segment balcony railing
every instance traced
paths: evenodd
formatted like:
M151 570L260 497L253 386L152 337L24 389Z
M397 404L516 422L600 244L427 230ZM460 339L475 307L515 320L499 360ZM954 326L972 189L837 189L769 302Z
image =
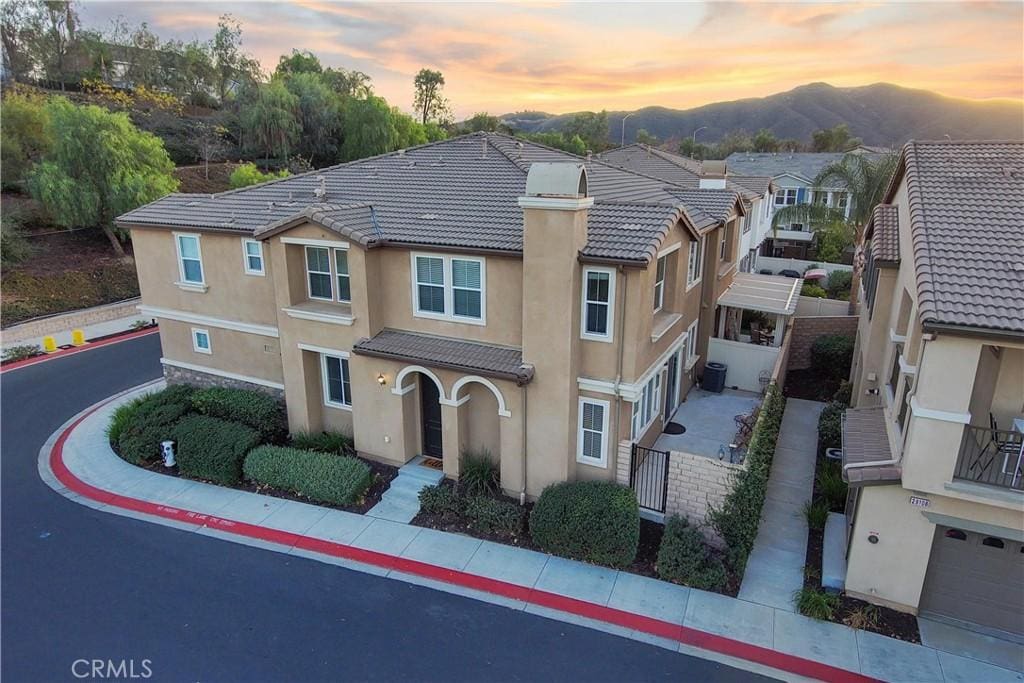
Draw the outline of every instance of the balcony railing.
M1014 431L1005 431L979 427L967 426L965 430L959 456L953 478L1020 491L1024 491L1024 434Z

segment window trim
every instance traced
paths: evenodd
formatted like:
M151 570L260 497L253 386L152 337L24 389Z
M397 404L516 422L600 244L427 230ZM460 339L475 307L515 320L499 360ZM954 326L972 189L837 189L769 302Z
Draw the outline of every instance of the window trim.
M577 463L603 468L607 468L608 460L609 427L610 415L610 401L580 396L578 400L577 440L576 459ZM583 408L587 403L602 407L601 442L601 458L597 460L583 454L583 447L584 443Z
M616 272L614 268L596 267L584 267L583 272L583 283L581 297L580 335L581 339L611 343L614 339L614 323ZM602 273L609 274L608 301L606 305L608 309L607 328L605 335L587 331L587 288L588 278L591 273Z
M668 262L668 253L658 257L655 263L654 303L654 314L660 311L664 308L665 290L665 282L667 274ZM659 280L659 270L661 271Z
M698 339L697 335L699 327L699 318L696 318L687 328L685 346L686 353L684 366L687 370L693 367L693 365L699 357L697 353L697 345Z
M637 442L642 438L658 418L663 414L663 393L664 383L661 379L664 369L664 364L659 364L656 369L642 386L638 399L632 402L631 415L631 440ZM644 419L646 414L646 421L638 423L637 418ZM646 403L646 412L644 408Z
M689 246L687 265L687 282L686 291L689 291L701 282L703 277L705 251L706 247L706 235L703 235L696 239L691 238ZM696 250L696 267L694 267L694 254ZM697 273L696 277L692 277L695 269ZM698 244L698 249L694 249L694 244Z
M212 340L208 330L203 328L191 328L191 334L193 350L194 352L208 355L212 355ZM206 339L207 345L205 349L200 346L198 342L199 335L204 335Z
M340 303L351 304L351 288L352 290L351 266L348 260L349 249L345 248L333 248L331 251L331 259L330 266L333 272L332 287L338 291L332 293L334 300ZM348 281L349 299L341 299L340 277L345 277ZM339 253L344 253L346 258L346 268L347 272L343 276L338 270L338 262L337 257Z
M196 233L190 233L174 232L173 234L176 250L179 275L178 285L183 287L204 288L207 286L205 278L205 270L202 257L201 236ZM181 248L181 237L191 238L195 240L198 258L189 260L198 260L200 269L200 281L187 280L185 275L184 260Z
M340 363L339 368L349 364L350 353L344 352L336 352L326 353L320 352L321 379L323 403L327 407L350 411L352 410L352 395L344 395L342 399L347 399L348 403L334 401L330 397L327 359L330 358L338 359ZM349 365L349 375L350 379L349 386L351 392L351 368ZM344 394L344 380L341 387ZM341 378L344 378L344 369L342 369L343 374Z
M335 301L333 275L333 269L330 262L333 256L329 247L310 245L304 245L305 278L307 287L307 299L314 301ZM315 274L322 275L327 274L330 291L330 295L326 297L312 295L310 274ZM323 250L327 251L328 261L328 271L311 271L309 259L310 249Z
M486 326L487 308L487 282L486 259L481 257L457 254L446 254L430 252L415 252L410 252L410 277L412 314L415 317L482 326ZM453 261L466 261L480 263L480 318L455 314L454 307ZM438 313L420 310L419 293L417 275L417 258L433 258L441 260L444 276L443 288L445 313Z
M265 259L263 246L263 242L255 239L243 237L241 240L244 272L247 275L264 277L266 273ZM258 257L260 264L260 270L251 269L249 262L249 258L256 258L257 256L249 254L247 248L249 244L255 244L259 249Z

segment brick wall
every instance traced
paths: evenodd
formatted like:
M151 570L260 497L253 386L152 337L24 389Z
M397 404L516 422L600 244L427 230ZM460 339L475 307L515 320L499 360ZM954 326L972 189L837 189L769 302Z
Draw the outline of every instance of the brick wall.
M719 506L734 485L734 475L744 466L683 452L671 451L670 456L668 474L668 493L666 503L666 516L678 515L685 517L694 525L704 525L708 507ZM710 541L720 545L720 540L709 527L702 529Z
M823 316L819 317L793 317L792 343L788 359L788 369L804 369L810 367L810 349L814 341L820 336L828 334L844 334L852 337L856 336L858 320L858 316Z
M163 368L164 376L168 384L189 384L201 387L219 387L252 390L260 391L268 394L283 402L284 398L283 390L207 373L165 364Z
M137 298L128 301L69 312L15 325L4 330L4 343L10 343L27 340L46 335L57 334L94 324L137 315L138 319L147 320L146 316L139 313L137 308L141 300Z

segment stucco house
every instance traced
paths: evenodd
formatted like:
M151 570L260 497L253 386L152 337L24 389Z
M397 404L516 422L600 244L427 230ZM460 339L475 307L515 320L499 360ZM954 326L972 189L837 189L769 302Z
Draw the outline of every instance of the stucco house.
M912 141L903 148L896 173L866 232L870 241L852 376L854 405L843 417L843 473L851 488L847 508L850 523L846 588L849 594L914 613L971 624L977 629L1019 641L1024 635L1024 362L1024 142Z
M165 374L169 381L256 387L285 399L291 430L343 430L352 434L359 453L397 466L419 456L439 459L446 474L457 478L462 451L486 451L499 462L503 489L516 496L537 496L548 483L567 480L614 479L619 441L653 444L663 424L699 376L719 311L718 300L747 274L737 274L743 203L736 190L679 186L594 159L585 159L502 135L481 132L216 195L174 194L120 216L118 224L131 230L142 293L141 311L159 321Z

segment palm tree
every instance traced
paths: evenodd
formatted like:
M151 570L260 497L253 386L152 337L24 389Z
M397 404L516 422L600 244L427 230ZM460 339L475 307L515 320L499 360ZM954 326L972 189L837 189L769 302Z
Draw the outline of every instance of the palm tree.
M876 205L882 202L886 190L898 162L898 154L889 154L873 160L867 154L847 153L841 159L826 166L814 180L814 187L845 187L849 204L849 216L841 209L813 203L785 206L774 214L772 223L773 231L777 231L780 225L795 223L805 223L815 232L826 234L849 233L855 246L854 265L850 296L850 310L854 312L857 302L861 273L864 265L863 250L864 230Z

